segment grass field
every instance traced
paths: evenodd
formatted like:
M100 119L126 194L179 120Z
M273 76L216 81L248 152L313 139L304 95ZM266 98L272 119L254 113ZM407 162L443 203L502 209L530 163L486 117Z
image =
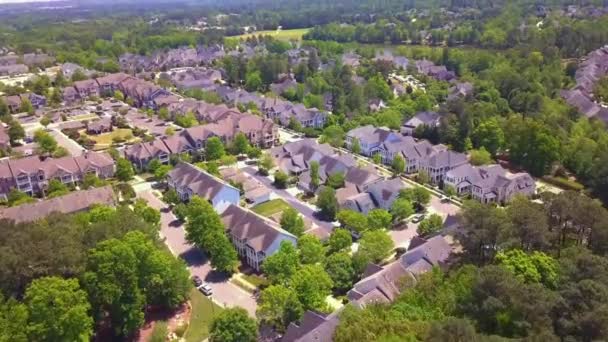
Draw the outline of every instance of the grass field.
M228 39L246 39L253 36L267 36L265 35L271 36L276 39L279 40L289 41L294 40L301 40L303 35L309 31L309 28L304 28L302 29L278 30L257 31L253 33L245 34L238 36L228 37Z
M133 134L131 129L127 128L116 128L111 132L105 133L97 135L88 135L90 139L94 140L99 147L106 147L112 144L114 137L119 137L123 138L130 137L131 141L133 138Z
M224 309L215 304L193 287L190 298L192 307L192 312L188 328L185 333L185 338L186 342L200 342L208 338L211 322L214 316L221 312Z
M270 201L256 205L251 209L256 213L266 217L269 217L280 212L281 212L290 207L288 203L281 199L275 199Z

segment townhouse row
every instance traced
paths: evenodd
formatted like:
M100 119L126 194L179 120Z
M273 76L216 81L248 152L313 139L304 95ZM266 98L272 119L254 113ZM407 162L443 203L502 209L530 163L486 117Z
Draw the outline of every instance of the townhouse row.
M124 151L125 157L133 163L137 169L144 170L151 160L156 159L162 164L168 164L171 156L186 153L191 154L196 151L203 151L208 139L212 137L217 137L226 145L230 144L238 133L244 134L252 145L262 148L267 148L278 144L278 128L272 121L252 114L230 111L225 113L219 121L185 129L176 135L160 137L148 142L143 142L129 146Z
M410 136L404 136L384 128L379 128L369 125L354 129L347 133L346 139L346 146L351 150L355 141L359 143L361 154L371 157L376 154L381 154L383 163L390 165L396 156L401 156L406 162L405 173L410 174L423 171L428 174L432 183L443 187L452 186L461 195L468 195L484 203L504 203L509 201L514 195L519 194L529 196L535 193L535 180L527 173L520 173L512 174L499 165L494 165L475 167L468 162L468 158L465 154L449 150L445 145L433 145L426 140L417 140Z
M87 174L93 174L102 179L113 178L115 171L115 162L107 153L87 152L77 157L50 158L42 159L38 156L34 156L18 159L8 159L0 161L0 198L6 199L11 190L16 189L29 195L44 195L50 180L55 179L72 186L82 181Z

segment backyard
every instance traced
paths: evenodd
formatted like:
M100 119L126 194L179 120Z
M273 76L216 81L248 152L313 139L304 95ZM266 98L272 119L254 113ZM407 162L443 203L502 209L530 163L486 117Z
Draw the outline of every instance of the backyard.
M126 141L133 141L139 138L135 138L131 129L127 128L115 128L112 132L104 133L97 135L87 135L84 131L80 134L85 134L89 138L95 141L95 149L106 148L110 146L115 138L122 139Z
M266 217L270 217L278 213L282 212L286 209L290 207L288 203L282 199L273 199L273 200L259 204L251 208L254 212L258 214Z

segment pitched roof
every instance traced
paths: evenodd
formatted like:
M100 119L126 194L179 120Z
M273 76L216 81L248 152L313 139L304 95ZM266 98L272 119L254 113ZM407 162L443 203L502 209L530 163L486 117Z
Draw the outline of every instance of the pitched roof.
M329 315L325 315L315 312L309 310L304 313L299 325L293 322L289 326L285 334L281 340L283 342L331 342L335 330L339 322L338 312Z
M195 194L205 199L210 200L214 199L217 194L225 187L229 187L238 192L238 189L237 189L220 179L211 175L199 168L189 163L179 163L169 172L168 177L181 187L187 187Z
M233 236L244 242L257 252L264 252L272 245L279 236L283 236L291 238L293 243L297 240L295 236L283 230L275 223L244 208L231 204L221 215L221 217L226 229Z
M0 209L0 218L10 219L18 223L35 221L43 218L54 212L69 214L88 209L94 205L109 205L113 206L115 203L115 197L111 186L107 186L88 190L75 191L59 197L44 200L33 203L24 204L19 206Z

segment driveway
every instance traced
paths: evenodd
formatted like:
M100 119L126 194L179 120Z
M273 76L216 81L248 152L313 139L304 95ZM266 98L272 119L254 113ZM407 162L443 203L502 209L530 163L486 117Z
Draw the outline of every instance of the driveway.
M84 152L84 148L76 142L68 137L64 134L57 128L53 129L50 129L49 132L56 140L59 146L63 147L73 156L79 156Z
M233 307L237 306L245 308L252 317L255 317L255 313L257 304L252 295L234 284L229 282L226 276L217 272L213 271L207 259L206 255L197 248L188 243L185 238L185 231L183 226L169 210L165 203L159 199L149 190L145 190L138 193L137 196L148 201L148 205L161 211L161 236L173 254L182 258L188 266L190 273L199 277L210 284L213 290L212 300L221 306Z
M241 171L252 177L270 189L276 194L291 205L295 209L326 232L328 236L333 231L334 227L331 222L322 221L317 218L315 214L315 210L309 206L303 203L298 199L287 191L282 189L278 189L273 186L271 180L258 174L256 169L250 166L241 169Z

